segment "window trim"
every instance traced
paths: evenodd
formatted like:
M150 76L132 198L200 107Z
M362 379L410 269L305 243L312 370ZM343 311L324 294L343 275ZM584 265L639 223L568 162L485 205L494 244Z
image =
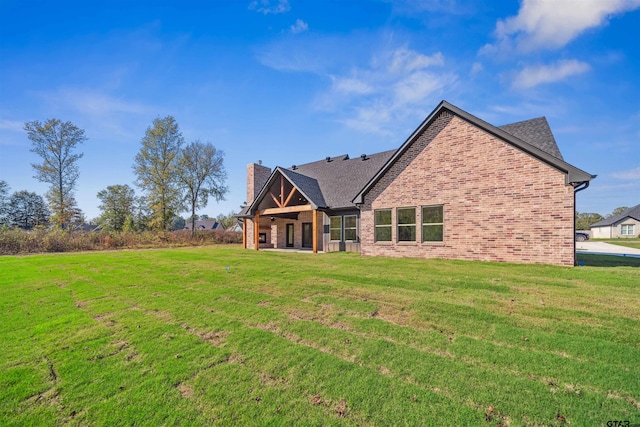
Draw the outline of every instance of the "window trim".
M634 231L634 225L636 224L621 224L621 228L620 233L622 236L633 236L635 232Z
M351 214L349 215L344 215L342 218L342 240L346 242L357 242L358 240L358 216L355 214ZM346 223L346 219L352 217L355 219L355 225L352 227L347 227ZM347 239L346 237L347 233L347 230L354 230L355 232L355 238L353 239Z
M330 216L329 219L329 240L332 242L339 242L343 241L343 235L344 237L343 230L343 217L338 215L334 216ZM339 218L340 220L340 227L338 228L332 228L331 225L331 220L334 218ZM339 230L340 232L340 237L338 240L332 239L331 233L332 235L332 230Z
M444 209L444 204L435 204L431 205L425 205L421 206L421 243L433 244L444 243L444 224L445 220ZM426 223L424 217L425 217L424 212L424 208L432 208L439 207L442 212L442 223ZM424 229L425 226L438 226L438 225L442 227L442 240L425 240L425 236Z
M417 210L416 206L409 206L405 207L396 207L396 243L413 243L417 242ZM413 210L413 223L400 223L400 217L399 210ZM411 240L400 240L400 227L404 227L408 228L413 227L413 232L414 238Z
M389 243L393 241L392 231L393 231L393 208L382 208L380 209L374 209L374 243L381 242ZM381 225L377 223L377 217L376 213L380 211L388 211L390 215L390 220L389 224L381 224ZM388 240L379 240L377 237L377 230L382 227L388 228L390 232Z

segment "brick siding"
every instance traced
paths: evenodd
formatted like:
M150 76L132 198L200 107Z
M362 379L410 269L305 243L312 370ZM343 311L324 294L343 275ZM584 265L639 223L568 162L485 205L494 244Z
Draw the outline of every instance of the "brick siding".
M574 264L574 189L565 183L565 174L447 111L443 111L365 196L361 211L360 231L362 255L406 257L439 258L526 263L543 263L569 266ZM444 205L444 242L421 243L421 206ZM395 208L416 206L416 243L396 243L397 227ZM374 242L374 209L392 208L392 242Z
M271 174L271 169L267 167L254 163L252 163L247 166L247 195L246 201L247 205L251 204L267 181Z

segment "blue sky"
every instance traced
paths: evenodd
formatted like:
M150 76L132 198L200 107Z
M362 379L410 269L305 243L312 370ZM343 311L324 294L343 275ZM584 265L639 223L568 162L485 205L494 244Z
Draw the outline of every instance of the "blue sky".
M134 184L132 165L144 133L155 117L174 116L186 141L209 141L224 152L230 190L224 202L211 201L202 212L212 216L238 209L245 200L246 164L260 160L267 166L289 166L347 153L354 156L397 148L443 99L496 126L546 115L566 161L597 176L589 189L578 194L577 210L607 214L617 207L640 204L640 0L542 0L477 2L472 0L324 1L270 0L168 2L158 1L61 2L4 0L0 4L0 178L8 182L13 192L24 189L44 194L48 186L35 180L31 163L38 162L23 127L25 121L55 119L70 121L87 132L75 198L89 219L99 216L97 193L111 184Z

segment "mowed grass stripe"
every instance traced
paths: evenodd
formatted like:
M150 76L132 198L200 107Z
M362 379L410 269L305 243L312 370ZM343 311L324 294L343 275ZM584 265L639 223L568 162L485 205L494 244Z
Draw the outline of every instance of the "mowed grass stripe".
M0 283L4 283L0 308L9 321L0 326L2 344L7 344L7 359L1 364L2 414L9 425L74 423L123 424L301 424L476 424L490 422L530 425L558 423L558 414L577 425L596 423L609 416L632 418L638 411L638 315L638 269L564 268L450 261L394 260L338 254L316 256L245 251L227 247L6 258L0 258Z

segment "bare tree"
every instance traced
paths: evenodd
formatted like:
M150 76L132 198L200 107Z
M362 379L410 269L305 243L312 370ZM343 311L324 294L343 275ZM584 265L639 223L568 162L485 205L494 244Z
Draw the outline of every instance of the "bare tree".
M63 122L57 119L49 119L44 124L38 121L26 122L24 127L32 144L31 151L42 157L43 163L32 165L36 172L35 178L42 182L50 184L50 189L46 195L50 208L53 214L52 219L58 226L63 227L71 222L76 204L73 191L79 176L78 161L84 155L80 153L73 153L77 146L87 140L84 130L78 128L69 121Z
M224 196L228 190L224 184L226 179L226 172L223 165L224 153L218 150L210 143L203 143L195 140L183 149L178 160L177 175L183 188L188 192L186 198L191 209L191 223L192 235L195 235L195 226L196 210L207 206L209 197L214 197L216 201L224 200Z

